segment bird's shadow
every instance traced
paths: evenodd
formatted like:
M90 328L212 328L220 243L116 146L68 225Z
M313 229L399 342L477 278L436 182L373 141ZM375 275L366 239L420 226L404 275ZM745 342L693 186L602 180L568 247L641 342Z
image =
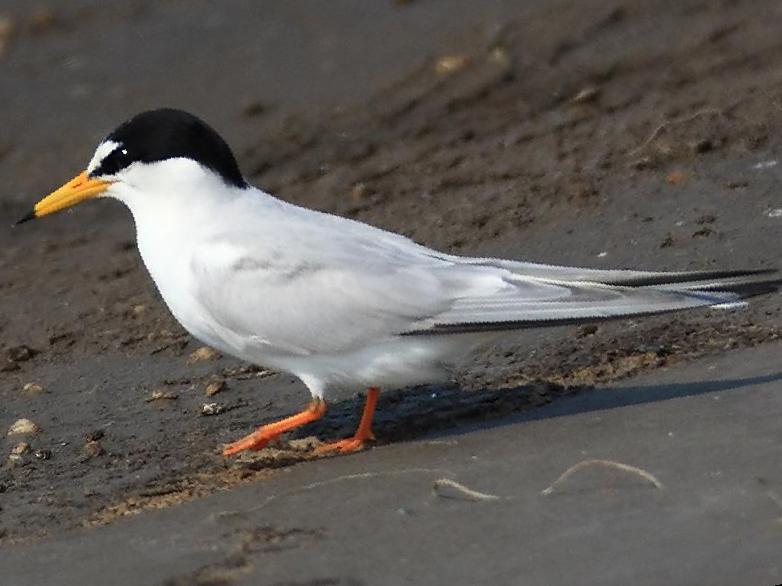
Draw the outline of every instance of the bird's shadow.
M380 442L393 442L424 436L437 437L459 435L473 431L511 424L664 401L713 393L739 390L750 386L782 380L782 372L772 374L741 378L678 383L608 387L568 387L546 382L529 383L515 388L464 390L455 384L425 386L382 393L378 404L374 428ZM363 396L334 403L327 417L302 429L296 437L315 435L325 440L348 436L353 432L363 405Z

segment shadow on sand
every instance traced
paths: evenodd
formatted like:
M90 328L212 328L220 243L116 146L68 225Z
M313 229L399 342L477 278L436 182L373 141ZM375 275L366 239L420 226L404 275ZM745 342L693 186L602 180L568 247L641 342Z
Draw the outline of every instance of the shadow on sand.
M518 423L657 402L712 393L738 390L748 387L782 380L782 372L767 375L743 378L649 385L632 385L616 387L565 387L551 383L539 382L508 389L485 389L473 391L462 390L458 385L433 385L383 393L379 401L374 428L382 443L408 440L425 435L436 437L459 435L476 430ZM333 403L325 420L304 427L296 436L316 435L325 439L349 436L355 427L363 405L363 395L356 398Z

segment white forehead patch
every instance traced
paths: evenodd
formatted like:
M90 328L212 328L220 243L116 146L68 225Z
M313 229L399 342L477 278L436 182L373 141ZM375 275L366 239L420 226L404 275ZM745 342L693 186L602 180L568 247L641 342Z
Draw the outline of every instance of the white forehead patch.
M101 143L97 148L93 156L88 165L86 170L88 174L95 170L105 157L115 150L121 144L110 140L108 140Z

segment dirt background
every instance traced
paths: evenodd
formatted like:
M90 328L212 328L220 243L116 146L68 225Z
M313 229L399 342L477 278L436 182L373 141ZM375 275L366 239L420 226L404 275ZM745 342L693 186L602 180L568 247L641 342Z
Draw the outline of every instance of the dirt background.
M530 2L417 0L410 2L76 2L35 6L19 0L0 6L0 219L0 349L0 456L0 543L10 548L253 482L263 482L309 456L306 440L234 460L219 456L219 446L300 407L308 397L294 378L204 352L168 315L135 250L132 220L116 202L97 202L51 219L10 229L35 200L82 169L98 141L124 118L148 107L170 105L192 110L214 125L233 146L247 179L289 201L370 222L449 252L591 266L657 269L760 268L777 265L782 204L779 193L782 104L782 6L772 0ZM381 445L504 417L638 373L777 340L781 324L779 297L768 297L739 312L700 313L522 335L467 366L457 384L382 394L376 428ZM331 439L351 433L362 399L338 394L328 417L295 436ZM19 418L29 418L41 428L34 434L4 436ZM203 415L206 403L216 403L219 415Z

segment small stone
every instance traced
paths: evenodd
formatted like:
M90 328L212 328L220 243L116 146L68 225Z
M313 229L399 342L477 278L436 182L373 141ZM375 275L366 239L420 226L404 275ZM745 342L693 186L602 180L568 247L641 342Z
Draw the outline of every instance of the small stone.
M177 400L177 395L171 393L165 390L159 389L152 392L145 400L147 403L156 401L165 400Z
M13 468L18 467L24 465L24 459L22 455L16 454L10 454L6 461L6 467Z
M205 390L205 394L210 397L225 389L226 383L224 379L220 378L216 378L208 383Z
M217 403L206 403L202 405L201 414L204 416L213 416L218 415L224 411L224 407Z
M25 393L36 395L43 393L44 389L40 384L30 382L25 384L22 389Z
M13 423L8 430L7 435L16 435L36 433L40 431L40 427L36 423L31 420L26 418L22 418Z
M571 98L570 102L573 104L581 104L588 103L596 101L600 94L600 88L593 86L589 86L580 90L576 95Z
M83 448L83 452L86 457L90 459L103 455L105 451L101 444L96 440L91 440L86 442Z
M448 55L439 58L435 64L435 70L438 75L447 75L455 73L466 67L469 63L469 58L463 55Z
M214 360L220 357L220 354L215 350L211 348L206 346L202 346L190 354L188 361L190 364L199 362L204 361Z
M143 304L136 304L131 307L131 312L135 315L140 315L147 311L147 306Z
M52 454L51 450L45 449L40 449L42 450L38 450L34 453L36 459L43 460L47 460L51 459L52 455Z
M30 444L26 442L20 442L13 447L10 453L12 455L22 455L30 451Z

